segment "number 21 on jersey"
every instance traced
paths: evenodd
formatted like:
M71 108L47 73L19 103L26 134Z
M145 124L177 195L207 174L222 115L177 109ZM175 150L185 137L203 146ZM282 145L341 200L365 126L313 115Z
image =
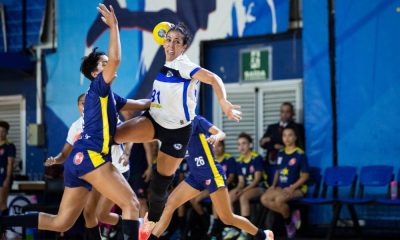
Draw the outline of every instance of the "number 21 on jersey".
M160 91L158 91L155 89L153 89L151 97L151 102L155 102L157 99L157 101L160 105Z

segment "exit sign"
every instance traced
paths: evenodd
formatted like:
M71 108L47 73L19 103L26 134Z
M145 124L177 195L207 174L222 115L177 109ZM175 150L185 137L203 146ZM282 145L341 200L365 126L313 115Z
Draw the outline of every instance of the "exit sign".
M272 47L261 47L263 48L258 48L244 49L240 51L240 76L242 82L259 81L265 80L267 81L271 80L272 62Z

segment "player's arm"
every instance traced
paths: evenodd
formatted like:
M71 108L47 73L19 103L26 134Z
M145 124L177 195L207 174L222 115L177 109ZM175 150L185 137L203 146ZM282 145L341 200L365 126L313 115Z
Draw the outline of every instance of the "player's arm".
M307 172L300 172L300 176L298 180L293 184L292 183L291 188L293 188L295 190L299 188L303 185L305 184L309 177L309 173Z
M103 71L103 77L105 82L109 84L112 82L115 77L115 75L121 60L121 51L119 31L117 18L116 18L113 7L110 4L109 9L103 4L99 4L97 9L102 16L101 18L104 23L110 28L110 36L108 54L108 62Z
M55 156L56 157L50 156L45 162L45 166L50 166L54 164L63 164L65 160L71 152L73 148L74 147L70 144L68 143L65 143L61 152Z
M276 170L274 175L273 184L272 182L271 188L275 188L277 186L279 177L279 170Z
M216 143L225 139L226 134L221 130L215 126L213 126L208 130L211 135L207 138L207 142L214 145Z
M200 70L195 73L192 77L195 79L197 79L202 82L211 85L213 89L217 96L218 101L223 111L228 118L228 119L233 120L239 122L241 119L241 112L236 109L240 109L240 106L236 105L234 105L227 100L227 97L225 88L223 82L221 78L215 74L203 68L200 69Z
M148 99L138 99L140 100L127 99L127 101L125 105L120 109L123 111L142 111L146 110L150 108L151 101Z

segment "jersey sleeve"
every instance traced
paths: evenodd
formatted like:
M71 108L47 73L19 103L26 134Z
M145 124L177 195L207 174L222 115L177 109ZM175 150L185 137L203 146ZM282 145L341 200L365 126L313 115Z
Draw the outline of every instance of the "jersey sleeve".
M95 93L101 97L106 97L109 93L110 85L106 83L103 77L103 75L101 72L92 82L90 86L90 90L95 92Z
M300 171L304 173L308 173L309 171L309 167L307 158L305 154L301 154L300 157Z
M7 145L8 149L8 157L11 157L16 158L16 146L12 143L10 143Z
M227 161L227 175L232 174L237 175L236 168L236 162L234 158L232 157L230 158L228 158Z
M179 72L182 77L186 79L192 79L192 76L200 70L201 68L199 65L195 64L189 60L188 59L184 59L180 61L179 60L178 66Z
M214 125L208 121L208 120L201 116L197 116L198 120L198 125L203 133L209 134L209 129Z
M261 156L262 155L257 155L259 156L256 156L254 160L255 160L255 165L254 163L255 171L262 171L260 172L264 171L263 160Z
M115 93L113 93L116 104L116 107L117 111L120 111L125 104L127 103L127 99L122 97L121 97Z

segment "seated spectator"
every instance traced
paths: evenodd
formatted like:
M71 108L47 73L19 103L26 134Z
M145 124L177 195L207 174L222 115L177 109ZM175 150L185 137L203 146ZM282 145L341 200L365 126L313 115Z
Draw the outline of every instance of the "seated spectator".
M303 197L307 190L307 186L305 183L309 177L307 160L303 150L296 145L297 138L295 128L288 127L283 130L283 142L285 146L283 149L278 152L277 167L274 177L273 183L261 197L261 203L266 207L282 215L285 222L287 234L289 238L293 238L297 230L300 226L301 220L299 210L294 211L290 219L290 209L288 203L289 200L296 198Z
M282 132L284 128L289 127L294 128L298 137L299 147L304 148L304 129L302 125L295 122L293 118L294 116L294 109L293 105L289 102L285 102L281 104L280 113L280 120L278 123L269 125L260 142L261 147L267 150L266 161L267 165L276 165L277 155L278 151L280 151L283 147L282 136Z
M10 127L9 123L5 121L0 121L0 216L6 216L9 214L9 210L7 207L7 200L11 186L13 171L13 167L14 161L16 157L16 148L14 144L8 140L7 136L9 131Z
M239 200L240 204L240 215L250 220L250 200L258 198L265 192L266 184L264 177L263 159L261 155L253 151L252 152L253 144L253 140L249 134L245 133L241 133L238 137L237 141L240 154L237 160L238 185L229 192L232 204L233 203ZM247 235L244 231L240 232L236 229L232 228L227 233L223 239L231 239L235 237L240 233L239 239L246 239Z

